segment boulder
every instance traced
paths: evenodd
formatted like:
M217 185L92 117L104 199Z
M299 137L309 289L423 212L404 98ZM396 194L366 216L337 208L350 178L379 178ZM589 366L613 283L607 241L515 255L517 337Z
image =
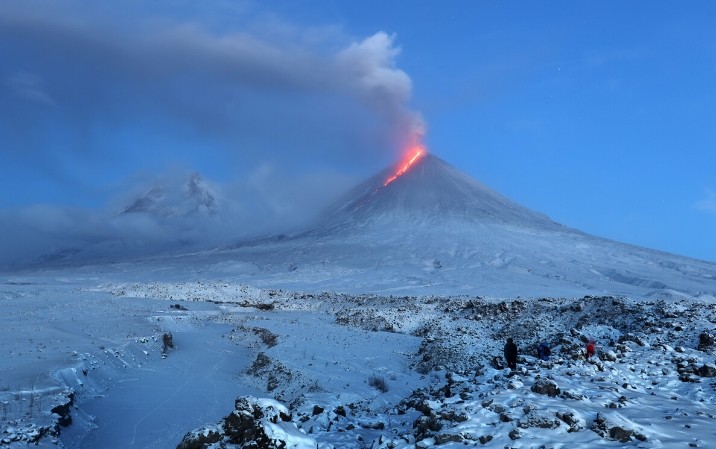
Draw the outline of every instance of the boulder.
M711 378L716 377L716 365L712 364L705 364L700 367L699 367L697 372L699 376Z
M716 336L706 330L699 335L699 340L698 349L699 351L710 352L716 349Z
M205 426L187 434L184 437L177 447L177 449L203 449L221 441L223 437L220 426Z
M553 429L560 426L560 420L555 419L554 415L544 411L532 410L521 418L518 423L518 427L525 429L530 428Z
M590 429L606 439L618 441L622 443L630 442L634 438L640 441L644 441L647 439L645 435L632 427L628 421L623 418L617 413L608 414L604 413L598 413L593 425Z
M576 412L571 410L572 411L560 412L556 412L556 417L562 421L569 426L568 432L576 432L580 431L584 429L586 425L586 421L581 417Z
M286 407L272 399L259 399L252 397L240 397L235 402L235 409L217 425L204 427L186 434L176 449L201 449L217 443L223 447L228 444L240 447L263 449L280 449L288 447L306 449L312 449L316 447L316 442L301 431L291 422L292 418Z
M560 394L561 390L554 381L546 379L537 379L531 388L531 391L540 394L549 396L554 397Z

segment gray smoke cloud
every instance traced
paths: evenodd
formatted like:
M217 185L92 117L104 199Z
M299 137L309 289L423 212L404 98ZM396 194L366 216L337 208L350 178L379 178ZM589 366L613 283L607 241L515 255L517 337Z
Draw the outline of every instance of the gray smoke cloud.
M269 29L258 35L247 32L213 32L199 24L174 22L137 24L92 22L93 17L45 16L21 7L0 12L0 53L5 58L0 74L4 86L0 98L16 110L15 119L3 120L0 131L9 141L21 143L24 150L47 150L48 146L28 138L29 127L41 123L50 132L55 124L71 144L59 147L65 151L109 152L96 132L99 127L130 127L147 120L160 131L180 129L182 133L217 140L247 157L254 156L253 148L270 146L272 154L290 157L291 151L280 144L294 143L293 148L300 147L303 155L322 157L333 151L343 158L374 158L424 128L421 118L407 106L412 89L410 77L395 66L400 50L385 31L338 48L334 40L345 41L346 37L329 34L318 40L295 34L280 37ZM309 138L306 129L313 130Z
M395 160L404 145L424 134L424 121L409 105L412 89L411 78L396 65L400 52L395 36L382 31L357 40L332 27L302 28L277 20L265 20L239 14L243 22L228 27L170 14L172 3L145 15L143 2L103 2L94 6L68 0L52 1L5 2L0 10L0 103L7 112L0 117L1 167L0 188L9 193L0 205L0 233L18 238L2 238L0 264L48 258L64 258L77 253L137 254L138 248L151 252L180 245L216 244L223 240L299 226L310 221L318 210L355 181ZM185 189L192 170L199 169L209 179L204 181L217 200L212 213L166 213L167 209L187 207ZM163 211L149 210L122 215L124 209L157 185L164 186Z

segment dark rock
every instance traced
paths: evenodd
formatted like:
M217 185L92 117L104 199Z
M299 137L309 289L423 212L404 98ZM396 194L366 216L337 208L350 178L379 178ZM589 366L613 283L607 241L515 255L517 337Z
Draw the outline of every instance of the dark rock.
M453 442L461 443L464 439L461 435L457 434L440 434L435 437L435 445L440 445Z
M223 439L223 435L218 432L217 430L205 428L201 428L196 431L186 434L177 447L177 449L204 449L215 443L219 442Z
M575 432L583 430L585 426L584 420L577 416L574 411L570 411L566 412L557 412L556 417L567 424L569 428L568 432Z
M317 415L321 414L325 410L324 408L317 405L314 405L314 407L312 413L314 416Z
M258 375L260 372L271 364L271 360L264 352L260 352L256 357L256 358L249 369L247 371L249 374Z
M703 331L699 336L698 350L706 352L713 350L716 346L716 336L707 331Z
M172 333L168 332L163 334L162 339L163 343L163 347L162 352L167 353L165 352L169 349L173 349L174 347L173 338Z
M496 369L501 370L505 369L506 367L503 357L496 356L492 358L491 362L491 366Z
M458 414L454 411L450 411L441 413L440 418L445 421L458 422L464 422L468 420L469 418L467 414L461 413L463 414Z
M605 361L609 361L613 362L617 360L617 356L613 351L610 350L606 351L600 352L599 356L601 360Z
M531 392L532 391L539 394L547 395L551 397L554 397L560 394L560 389L554 381L545 379L537 379L531 388Z
M431 408L429 404L425 401L421 401L413 405L413 408L418 411L422 412L424 416L429 416L433 415L432 409Z
M523 428L531 428L533 427L547 429L553 429L559 426L559 421L553 418L553 416L543 411L533 410L520 419L518 423L518 427Z
M442 428L442 424L437 417L421 416L413 424L414 433L416 440L421 440L425 438L429 437L435 432L439 432Z
M523 436L523 432L522 430L518 428L515 428L511 430L508 435L510 439L515 440L520 438Z
M58 423L61 426L66 427L72 424L72 418L70 412L70 408L74 402L75 398L74 393L69 393L67 397L68 401L64 404L58 405L51 409L51 413L55 413L59 416Z
M235 402L235 410L215 427L205 427L186 435L176 449L204 449L217 443L222 447L234 444L238 447L258 449L285 449L287 441L274 433L271 427L275 424L282 422L284 431L290 434L292 425L296 434L300 433L291 422L292 416L285 407L273 400L248 397L240 397Z
M479 440L481 444L485 444L491 441L494 438L490 435L484 435L479 437Z
M601 413L598 413L593 425L592 430L604 438L618 441L622 443L630 442L635 430L629 427L627 422L617 415L607 416Z
M634 433L633 430L617 426L609 429L609 435L611 439L618 441L623 443L631 441L631 437Z
M572 390L568 390L561 393L560 397L564 399L581 400L585 400L587 399L585 395L579 393Z
M698 368L698 375L702 377L704 377L711 378L716 377L716 365L710 364L704 364L704 365Z
M619 343L623 343L629 341L633 342L640 346L646 346L646 342L639 336L631 333L628 333L628 334L620 336L618 340Z

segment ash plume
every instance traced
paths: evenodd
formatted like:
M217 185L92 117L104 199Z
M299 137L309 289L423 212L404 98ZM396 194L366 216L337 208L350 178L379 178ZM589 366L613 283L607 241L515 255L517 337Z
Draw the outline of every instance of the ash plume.
M409 105L412 89L411 77L398 68L396 37L381 30L365 38L350 37L334 26L307 28L245 12L235 13L236 24L218 26L203 15L187 16L168 2L145 4L113 1L91 4L69 0L53 1L6 2L0 10L0 104L14 112L0 119L1 165L0 190L17 193L0 199L1 232L22 234L23 241L2 240L0 262L30 259L50 249L77 248L109 241L130 251L127 241L141 242L141 247L164 246L166 239L212 243L219 238L237 237L277 223L289 228L323 207L328 200L370 172L396 160L402 144L423 132L423 120ZM169 193L159 187L146 197L137 199L137 190L152 191L153 183L129 181L141 173L158 176L179 166L186 171L198 170L214 183L219 212L197 218L186 214L148 215L151 201ZM123 209L131 208L142 213L118 215ZM134 204L116 200L134 195Z

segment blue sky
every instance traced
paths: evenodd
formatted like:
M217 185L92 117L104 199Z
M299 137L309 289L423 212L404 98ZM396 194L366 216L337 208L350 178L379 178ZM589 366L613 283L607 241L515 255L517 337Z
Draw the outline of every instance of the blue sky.
M716 164L716 8L711 2L609 1L596 2L440 1L330 1L98 2L94 1L4 1L0 14L0 214L2 232L30 228L56 237L42 244L54 245L67 229L101 238L114 232L96 223L157 180L196 169L235 204L231 222L290 222L293 217L318 208L335 193L394 162L408 141L423 130L428 150L506 196L557 221L595 235L716 262L716 182L712 172ZM251 212L250 202L270 204L260 213ZM241 229L229 228L226 235L241 234ZM5 252L24 250L20 244Z

